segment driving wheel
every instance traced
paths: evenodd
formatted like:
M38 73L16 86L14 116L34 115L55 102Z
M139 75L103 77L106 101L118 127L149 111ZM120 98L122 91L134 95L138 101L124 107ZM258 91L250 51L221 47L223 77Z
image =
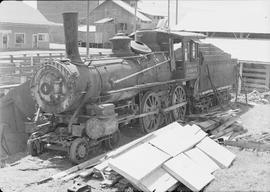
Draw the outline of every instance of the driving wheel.
M183 105L173 110L172 111L174 120L178 120L179 119L183 120L185 116L186 112L186 105L188 105L184 102L187 102L186 95L186 93L183 87L179 85L175 87L172 92L172 106L178 104L183 103Z
M160 109L161 103L160 105L160 100L157 94L149 91L143 97L140 106L140 110L141 114L158 111ZM149 133L159 128L161 118L159 112L152 114L140 118L140 128L143 133Z

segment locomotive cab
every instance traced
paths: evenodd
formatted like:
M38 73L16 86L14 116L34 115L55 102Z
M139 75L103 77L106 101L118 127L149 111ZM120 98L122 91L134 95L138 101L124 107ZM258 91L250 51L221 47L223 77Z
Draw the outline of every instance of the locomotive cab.
M166 53L168 57L171 57L170 64L171 68L171 72L173 72L175 79L180 78L194 79L197 78L199 70L199 43L201 42L198 40L206 37L202 34L187 32L170 32L158 30L146 30L144 31L140 31L136 32L136 38L138 41L143 43L150 47L152 51L157 52L161 51ZM133 33L130 37L134 37Z

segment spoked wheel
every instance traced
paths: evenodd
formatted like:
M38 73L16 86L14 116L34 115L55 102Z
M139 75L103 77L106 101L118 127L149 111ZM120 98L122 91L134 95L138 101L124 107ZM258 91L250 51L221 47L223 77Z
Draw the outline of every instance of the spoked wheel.
M172 111L169 111L161 114L161 119L160 126L164 126L170 124L172 121L173 123L173 118ZM166 98L165 99L163 103L162 101L162 108L166 108L171 106L171 102L169 96Z
M88 143L85 139L81 138L76 138L72 143L70 147L69 156L71 161L77 164L82 162L86 160L88 155Z
M187 101L186 96L186 94L184 88L181 86L180 85L176 86L173 90L172 95L172 105L174 105L182 103ZM184 117L186 113L186 104L183 105L179 107L174 110L172 110L174 120L183 119L184 119Z
M110 135L109 138L104 141L105 147L110 150L114 149L115 148L119 145L120 139L120 132L118 129L117 131Z
M143 97L141 102L140 109L141 114L155 111L159 109L161 105L160 102L160 100L157 94L153 92L147 92ZM159 113L155 113L155 114L148 115L141 118L140 119L140 128L143 133L149 133L159 128L161 118Z

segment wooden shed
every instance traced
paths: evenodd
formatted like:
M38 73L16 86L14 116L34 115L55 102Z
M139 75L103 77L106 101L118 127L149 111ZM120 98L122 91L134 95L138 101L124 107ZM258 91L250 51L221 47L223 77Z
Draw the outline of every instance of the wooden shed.
M243 39L234 39L209 38L202 40L211 43L219 47L225 51L231 54L233 58L238 58L238 64L239 74L242 78L242 81L239 81L238 87L241 87L242 91L244 89L249 92L254 90L262 91L266 91L270 89L270 40L265 40Z
M128 34L132 33L134 30L135 12L135 8L129 4L123 1L119 0L107 0L102 3L90 12L90 18L89 25L96 25L96 31L94 35L94 42L89 42L92 43L101 44L106 47L109 43L109 39L113 37L117 32L122 32ZM136 15L137 19L137 29L152 29L156 26L150 18L138 11ZM82 18L80 22L82 24L86 24L86 18Z

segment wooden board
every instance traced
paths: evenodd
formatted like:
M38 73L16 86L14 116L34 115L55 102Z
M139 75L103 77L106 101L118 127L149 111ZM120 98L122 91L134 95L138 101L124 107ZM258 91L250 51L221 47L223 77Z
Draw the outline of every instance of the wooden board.
M233 160L234 160L236 156L227 149L224 147L220 145L208 137L205 137L198 145L197 143L197 147L205 153L212 159L221 167L224 168L228 168L231 164Z
M174 123L169 124L162 128L154 132L153 131L153 135L157 137L158 136L168 133L172 132L170 131L179 130L183 130L183 126L181 125L177 122L172 122Z
M149 143L153 145L159 149L165 152L171 156L175 156L191 148L202 140L206 135L206 133L201 130L197 125L191 125L193 126L188 125L184 127L180 126L178 129L174 129L169 131L164 134L157 136L157 137L150 140Z
M146 190L148 191L163 192L171 190L173 190L179 183L178 181L163 169L160 167L158 168L150 174L141 180L140 183L140 184L144 186L140 189L144 191Z
M198 148L196 147L190 150L185 152L184 154L186 155L192 160L199 165L201 165L199 166L207 171L207 172L212 173L218 169L220 168L214 161Z
M146 135L133 141L122 146L108 153L107 156L108 158L112 158L118 156L135 147L147 142L153 138L154 138L159 135L164 134L164 133L169 131L172 130L179 128L181 126L179 123L175 122L172 123L160 129Z
M109 167L132 182L136 184L138 184L139 181L152 172L157 168L163 163L170 158L170 156L156 148L147 143L145 143L141 145L136 147L113 159L109 162Z
M208 172L200 168L201 167L184 154L180 154L163 164L163 168L167 171L174 177L189 188L190 189L194 191L199 191L211 181L215 178L215 177Z
M210 119L209 120L201 122L196 123L197 125L201 127L204 131L208 131L213 129L217 127L217 126L221 123Z

